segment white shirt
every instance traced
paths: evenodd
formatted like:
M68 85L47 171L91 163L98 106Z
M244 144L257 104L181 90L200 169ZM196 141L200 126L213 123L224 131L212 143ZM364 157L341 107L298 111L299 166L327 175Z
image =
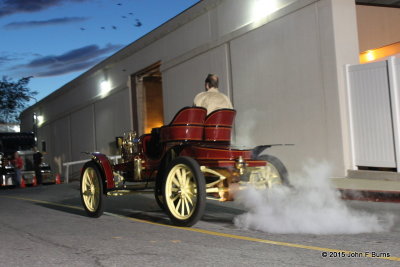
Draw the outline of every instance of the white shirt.
M231 102L229 98L224 94L219 92L218 88L211 88L207 90L209 91L198 93L194 99L194 105L196 106L203 107L207 109L207 114L209 114L213 111L218 109L222 109L226 108L233 109L232 103Z

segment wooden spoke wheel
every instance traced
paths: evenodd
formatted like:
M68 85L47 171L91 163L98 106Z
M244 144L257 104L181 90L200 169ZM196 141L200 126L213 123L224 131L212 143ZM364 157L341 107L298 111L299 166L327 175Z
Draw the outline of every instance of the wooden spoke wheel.
M166 171L163 186L164 205L171 220L175 225L188 227L194 225L202 216L205 210L206 194L205 181L203 173L200 170L199 164L194 159L187 157L176 157L169 165Z
M289 185L288 174L287 170L283 163L277 158L273 156L269 155L262 155L257 158L259 160L267 161L266 172L266 180L270 186L271 185L278 184Z
M80 187L81 199L86 212L91 217L98 217L102 215L104 207L103 202L104 195L103 194L103 184L100 171L98 166L95 162L91 161L84 165L80 181Z

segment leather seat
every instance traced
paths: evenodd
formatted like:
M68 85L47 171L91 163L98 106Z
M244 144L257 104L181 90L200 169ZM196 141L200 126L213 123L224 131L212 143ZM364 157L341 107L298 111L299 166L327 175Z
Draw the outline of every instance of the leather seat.
M204 130L204 123L207 112L205 108L199 107L184 107L177 113L169 125L161 127L160 132L160 142L181 141L199 141L203 140Z
M236 113L236 111L232 109L220 109L214 111L207 116L205 120L204 127L204 141L221 142L231 142L231 136L232 128L234 120Z

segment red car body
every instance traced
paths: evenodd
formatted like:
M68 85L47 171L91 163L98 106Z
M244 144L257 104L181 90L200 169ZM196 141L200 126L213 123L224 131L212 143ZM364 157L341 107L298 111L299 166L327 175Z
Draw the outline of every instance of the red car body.
M271 156L264 157L258 155L270 145L261 146L251 149L238 149L230 145L232 126L237 111L230 109L223 109L215 111L207 115L206 109L199 107L185 107L176 114L170 124L152 130L152 134L146 134L137 138L135 133L129 133L123 138L119 139L121 151L122 163L112 164L105 155L98 153L92 153L93 160L85 165L82 171L81 180L81 193L84 206L89 215L96 217L102 215L102 195L116 195L135 190L154 188L156 199L161 208L166 210L175 225L191 226L203 215L206 195L221 201L233 200L235 191L249 184L258 187L268 187L275 183L287 183L287 173L285 168L279 160ZM95 183L89 187L94 176L99 180L99 204L89 206L97 201L94 197ZM273 168L272 173L268 174L268 168ZM94 201L89 201L92 194Z

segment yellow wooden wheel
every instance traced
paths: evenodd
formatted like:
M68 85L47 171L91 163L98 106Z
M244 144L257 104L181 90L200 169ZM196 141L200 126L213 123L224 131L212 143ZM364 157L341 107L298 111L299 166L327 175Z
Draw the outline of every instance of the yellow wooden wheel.
M270 187L276 184L282 184L282 181L281 176L279 172L275 166L269 162L268 161L266 168L265 166L266 172L266 180L268 184L268 187Z
M197 202L196 198L197 190L193 175L189 167L183 164L178 164L173 167L169 173L166 182L166 200L171 212L177 218L182 220L187 219L192 215Z
M286 167L283 164L279 159L273 156L269 155L262 155L258 157L258 160L262 160L267 161L267 165L265 169L265 173L266 175L265 179L268 185L268 187L272 186L275 184L280 184L289 185L288 174Z
M87 162L84 167L81 178L81 197L83 205L85 209L89 216L94 217L99 217L103 212L103 190L102 181L99 169L95 162Z
M168 170L167 170L163 188L165 205L166 205L167 211L173 223L180 226L190 226L197 222L201 217L204 211L205 205L205 182L204 177L197 162L191 158L187 157L178 157L170 163Z

